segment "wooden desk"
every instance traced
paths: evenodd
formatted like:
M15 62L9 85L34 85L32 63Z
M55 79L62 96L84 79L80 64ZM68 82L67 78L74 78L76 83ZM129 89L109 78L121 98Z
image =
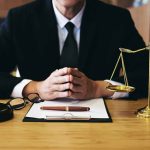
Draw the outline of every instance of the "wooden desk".
M15 111L15 118L12 120L6 122L0 123L0 150L40 150L44 149L51 150L106 150L110 149L113 150L150 150L150 121L148 120L137 118L134 112L139 108L144 106L148 102L145 100L134 101L112 100L107 100L107 104L111 114L114 123L39 123L31 122L33 123L26 122L22 122L22 120L29 107L28 105L25 109L19 111Z

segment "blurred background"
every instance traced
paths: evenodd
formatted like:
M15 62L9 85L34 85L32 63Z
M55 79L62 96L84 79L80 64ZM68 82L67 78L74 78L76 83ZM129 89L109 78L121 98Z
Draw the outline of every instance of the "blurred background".
M142 36L147 44L150 40L150 0L100 0L102 1L110 4L119 6L120 7L126 8L130 11L133 18L136 26ZM6 17L8 10L11 8L22 5L30 2L35 0L0 0L0 20L1 20Z

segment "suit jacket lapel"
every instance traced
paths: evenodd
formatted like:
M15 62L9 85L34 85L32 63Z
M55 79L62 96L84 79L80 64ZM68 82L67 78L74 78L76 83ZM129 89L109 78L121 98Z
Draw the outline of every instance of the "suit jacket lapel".
M39 40L40 40L38 44L42 47L41 48L42 50L44 45L44 53L47 53L42 55L45 56L53 60L49 61L54 63L50 65L55 67L52 68L58 68L59 66L59 58L60 54L59 49L59 43L58 34L57 23L53 8L51 0L46 0L44 1L43 2L41 8L43 10L38 10L40 11L39 16L39 30L40 34Z
M79 69L82 70L86 62L89 52L90 49L89 48L92 42L93 37L95 33L95 22L92 22L91 9L89 5L88 1L87 1L85 10L83 16L81 27L80 40L79 58Z
M90 1L92 0L87 0L86 6L82 21L81 27L80 42L79 59L79 69L82 70L83 70L83 69L85 65L88 60L89 53L92 49L92 48L94 49L95 48L90 46L94 45L94 38L97 34L97 28L99 31L100 29L102 34L100 35L102 40L104 38L101 36L105 35L103 33L103 23L102 21L101 26L97 26L96 20L100 18L95 17L97 16L97 14L95 8L96 8L95 5L96 5L95 1L93 2Z

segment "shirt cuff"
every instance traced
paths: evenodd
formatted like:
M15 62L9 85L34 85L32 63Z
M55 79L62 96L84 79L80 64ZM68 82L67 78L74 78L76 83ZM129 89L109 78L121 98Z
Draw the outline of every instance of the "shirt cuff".
M110 97L108 98L114 99L125 98L129 97L129 93L127 92L116 92ZM122 83L110 80L104 80L113 85L125 85L123 84Z
M32 81L33 80L25 79L23 80L15 86L11 94L11 97L15 97L13 98L18 97L23 98L22 92L24 88L28 83Z

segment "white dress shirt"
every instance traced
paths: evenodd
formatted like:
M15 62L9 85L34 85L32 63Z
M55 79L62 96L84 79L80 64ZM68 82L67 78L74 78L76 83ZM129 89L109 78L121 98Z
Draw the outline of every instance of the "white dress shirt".
M54 8L54 12L56 16L58 31L59 43L60 55L62 52L63 46L65 41L68 34L68 32L66 28L65 29L65 25L69 22L71 22L75 25L74 30L74 36L77 43L78 49L79 51L80 39L80 32L81 22L83 14L86 4L86 1L85 3L81 10L80 11L75 17L70 20L63 16L56 7L55 5L55 1L53 0L52 0L53 8ZM32 80L25 79L23 80L15 86L12 92L11 96L14 97L23 97L22 94L23 89L28 83L32 81ZM115 99L125 97L129 96L128 95L128 93L115 92L113 96L111 98ZM122 84L114 81L107 80L105 80L108 82L112 84L113 85L119 85Z
M74 37L77 43L78 49L79 51L80 37L80 32L81 22L82 18L86 3L84 5L80 11L75 17L70 20L63 16L55 6L55 2L56 1L52 0L52 2L54 10L56 16L58 31L59 42L60 48L59 46L60 50L60 55L62 52L63 46L68 34L68 32L66 28L65 29L65 25L69 22L72 22L74 25Z

